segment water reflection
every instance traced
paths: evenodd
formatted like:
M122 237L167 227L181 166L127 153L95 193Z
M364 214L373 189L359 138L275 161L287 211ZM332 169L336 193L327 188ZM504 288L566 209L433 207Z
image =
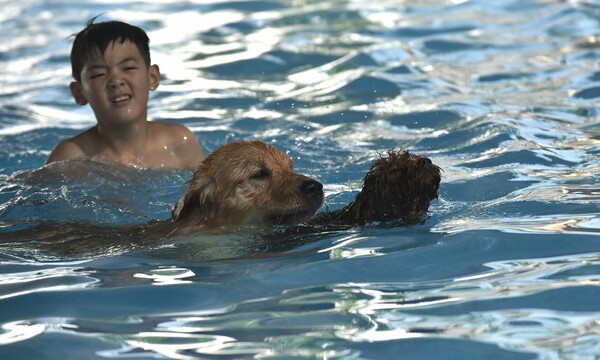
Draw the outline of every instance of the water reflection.
M63 265L47 263L49 264L38 263L33 266L29 265L25 265L19 262L8 262L4 261L0 264L6 268L15 268L12 272L5 272L0 275L0 300L13 297L17 297L36 292L55 291L64 291L89 288L99 283L98 279L94 277L94 270L84 268L79 265L83 262L78 262ZM14 271L21 269L25 271Z
M164 333L158 332L133 334L128 336L119 336L110 340L120 340L127 348L116 351L108 351L102 352L103 355L116 357L127 356L133 349L135 354L141 352L144 353L161 355L174 359L193 359L195 354L226 355L249 355L261 351L246 349L244 344L235 343L235 339L223 336L213 335L200 335L166 332Z
M356 341L387 341L413 338L452 337L499 344L504 348L520 351L535 351L541 356L547 356L559 350L569 354L590 354L597 349L599 319L596 311L552 309L552 305L547 309L498 309L498 299L527 296L553 289L565 289L572 287L598 286L597 279L584 275L564 276L581 268L600 265L598 254L585 254L572 257L568 261L563 258L550 258L488 263L489 272L463 278L456 278L445 283L399 284L347 284L334 290L344 293L351 293L353 298L352 305L340 303L337 307L349 309L369 319L371 326L335 332L338 336ZM452 308L452 303L461 304L453 311L443 311L445 307ZM488 306L476 306L477 302L489 302ZM353 300L361 297L357 294L364 295L361 300ZM590 341L580 341L583 337Z
M298 356L319 357L354 356L352 351L344 347L346 340L356 344L396 341L411 339L452 338L497 344L503 348L518 351L534 352L541 356L547 356L559 350L566 353L591 354L595 349L599 322L597 313L579 309L560 309L561 305L548 301L546 309L515 306L502 307L502 299L518 301L541 294L541 302L549 289L560 291L598 285L598 280L579 272L588 267L600 266L600 257L596 254L580 254L567 259L561 257L490 262L484 265L489 269L479 274L436 281L397 283L353 283L289 290L279 295L245 302L201 314L184 314L164 317L151 332L111 337L111 341L117 341L127 345L126 349L118 351L123 354L141 349L177 358L196 355L275 356ZM452 305L459 305L454 311Z
M2 325L2 330L0 333L0 345L5 345L13 343L27 340L41 334L46 330L46 326L43 324L29 324L24 322L18 321L20 322L8 323Z
M159 285L172 285L190 283L190 281L185 279L195 276L194 272L189 269L182 268L168 267L162 267L158 269L153 269L147 272L143 273L136 273L134 277L143 279L147 279L152 280L154 284Z
M527 233L566 233L596 235L600 234L599 221L599 216L595 214L563 215L558 214L554 216L529 216L525 218L502 217L484 218L477 219L473 218L465 218L457 220L450 220L435 227L435 231L446 232L450 233L467 229L478 229L499 230L504 232Z

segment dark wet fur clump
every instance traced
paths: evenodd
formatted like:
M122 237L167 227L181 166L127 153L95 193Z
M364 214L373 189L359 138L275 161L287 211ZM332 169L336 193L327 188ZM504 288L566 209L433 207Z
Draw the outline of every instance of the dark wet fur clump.
M441 176L441 169L426 157L412 154L407 151L397 151L392 149L373 162L363 181L363 187L353 202L347 205L343 209L319 214L310 221L310 225L320 225L361 226L375 222L399 221L408 225L420 222L428 210L431 200L437 199Z

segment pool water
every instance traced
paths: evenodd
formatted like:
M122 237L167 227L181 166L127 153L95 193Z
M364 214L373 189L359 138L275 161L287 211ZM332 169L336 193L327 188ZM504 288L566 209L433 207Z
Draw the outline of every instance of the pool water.
M598 108L600 97L600 1L362 0L135 1L86 0L78 2L28 0L2 2L0 20L0 359L166 358L173 359L598 359L600 355L600 128ZM425 223L406 227L379 224L346 230L268 237L249 234L213 235L199 233L170 239L131 238L125 227L169 217L171 207L183 192L191 172L126 169L82 162L77 176L63 176L59 170L41 168L55 143L95 124L90 108L77 106L68 92L70 35L80 30L88 19L101 13L101 19L125 20L145 28L150 36L153 62L161 66L162 84L150 97L150 118L184 124L194 131L207 153L232 140L256 138L273 144L293 157L296 169L324 183L327 208L338 209L353 199L372 160L390 148L402 148L427 156L444 169L439 200L433 202Z

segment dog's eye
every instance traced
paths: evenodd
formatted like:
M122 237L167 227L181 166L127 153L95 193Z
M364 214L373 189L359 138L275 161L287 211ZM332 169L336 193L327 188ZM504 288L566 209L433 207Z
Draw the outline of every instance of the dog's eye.
M250 178L254 180L259 180L267 178L270 176L270 172L266 169L261 169L252 175Z

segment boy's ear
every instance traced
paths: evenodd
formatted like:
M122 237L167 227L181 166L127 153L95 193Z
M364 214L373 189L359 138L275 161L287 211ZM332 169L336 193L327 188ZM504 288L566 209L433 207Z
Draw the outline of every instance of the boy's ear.
M83 95L81 91L80 86L78 82L71 82L70 87L71 93L75 100L77 104L82 106L87 104L88 102Z
M149 75L150 81L149 86L150 90L154 90L159 86L160 82L160 70L158 66L154 64L150 66L149 71Z

